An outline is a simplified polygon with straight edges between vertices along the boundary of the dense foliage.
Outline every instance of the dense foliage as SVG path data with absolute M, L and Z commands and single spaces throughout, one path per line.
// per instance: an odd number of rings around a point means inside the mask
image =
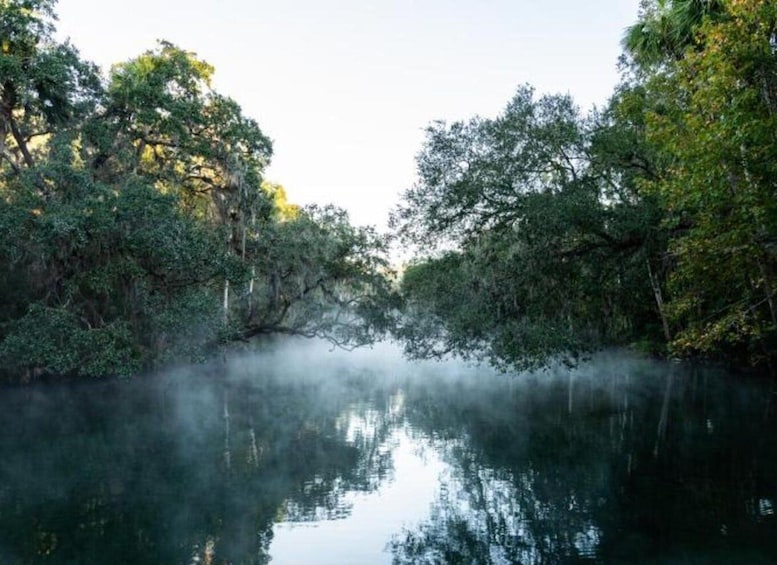
M 398 233 L 421 252 L 407 269 L 402 284 L 408 314 L 400 330 L 410 353 L 422 357 L 451 352 L 486 357 L 501 365 L 524 367 L 544 364 L 553 356 L 569 360 L 602 344 L 639 342 L 674 353 L 723 357 L 736 362 L 770 364 L 777 350 L 774 280 L 777 273 L 777 212 L 774 202 L 777 92 L 777 5 L 765 0 L 655 0 L 644 2 L 638 20 L 624 36 L 623 79 L 606 108 L 583 116 L 568 96 L 536 96 L 530 87 L 521 87 L 499 117 L 431 126 L 418 160 L 418 183 L 406 193 L 393 218 Z
M 606 107 L 583 114 L 568 95 L 539 95 L 522 85 L 499 116 L 453 123 L 433 122 L 418 157 L 418 180 L 392 215 L 397 236 L 420 251 L 401 279 L 404 314 L 395 328 L 386 244 L 372 229 L 352 227 L 343 211 L 329 207 L 302 209 L 288 203 L 283 188 L 262 178 L 272 155 L 272 142 L 236 102 L 210 88 L 213 68 L 193 54 L 167 42 L 113 68 L 106 78 L 70 44 L 54 41 L 54 0 L 0 0 L 0 238 L 0 370 L 10 375 L 63 374 L 129 374 L 161 362 L 201 358 L 218 345 L 273 333 L 323 337 L 343 347 L 368 343 L 393 328 L 412 356 L 431 357 L 452 353 L 482 357 L 501 367 L 537 367 L 555 358 L 572 362 L 581 354 L 607 344 L 637 343 L 654 351 L 724 358 L 737 363 L 771 365 L 777 349 L 777 211 L 774 199 L 777 145 L 777 5 L 765 0 L 646 0 L 623 41 L 622 80 Z
M 411 352 L 424 355 L 430 352 L 462 351 L 486 354 L 494 362 L 532 366 L 561 351 L 572 356 L 609 340 L 652 332 L 651 287 L 645 283 L 664 246 L 659 234 L 653 228 L 661 215 L 654 205 L 638 198 L 635 183 L 648 173 L 627 161 L 629 146 L 638 143 L 612 113 L 583 118 L 568 96 L 546 96 L 536 99 L 530 87 L 521 88 L 502 115 L 494 119 L 477 118 L 466 124 L 436 125 L 429 129 L 426 147 L 419 157 L 419 184 L 407 194 L 395 218 L 403 237 L 429 251 L 429 242 L 441 242 L 449 251 L 409 267 L 402 282 L 411 315 L 402 329 Z
M 165 42 L 134 59 L 114 66 L 106 79 L 69 44 L 53 40 L 54 0 L 0 0 L 0 251 L 0 369 L 8 375 L 30 377 L 43 372 L 90 375 L 130 374 L 159 362 L 202 358 L 219 344 L 273 332 L 320 336 L 344 346 L 371 342 L 387 322 L 382 305 L 389 296 L 385 245 L 373 230 L 351 227 L 344 212 L 334 209 L 301 209 L 287 203 L 283 188 L 262 180 L 272 153 L 271 141 L 235 101 L 214 91 L 209 84 L 214 69 L 191 53 Z

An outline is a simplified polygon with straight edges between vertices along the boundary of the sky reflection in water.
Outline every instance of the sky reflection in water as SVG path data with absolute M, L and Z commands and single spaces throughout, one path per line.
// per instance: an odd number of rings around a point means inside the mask
M 735 381 L 719 371 L 642 360 L 624 353 L 605 354 L 571 374 L 562 370 L 538 375 L 503 376 L 457 364 L 412 364 L 401 361 L 390 345 L 354 354 L 331 352 L 316 344 L 294 343 L 220 367 L 186 370 L 126 383 L 106 383 L 3 390 L 0 409 L 0 563 L 338 563 L 398 563 L 735 562 L 766 563 L 777 560 L 777 439 L 771 384 L 745 379 Z

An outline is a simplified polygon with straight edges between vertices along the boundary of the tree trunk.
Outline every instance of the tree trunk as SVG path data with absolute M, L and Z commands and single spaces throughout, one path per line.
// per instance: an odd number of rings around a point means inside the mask
M 253 296 L 255 284 L 256 274 L 256 268 L 252 266 L 251 271 L 251 277 L 249 281 L 248 304 L 248 320 L 251 320 L 253 317 Z
M 667 317 L 666 315 L 665 306 L 659 281 L 654 274 L 649 260 L 646 260 L 647 267 L 650 281 L 653 291 L 662 325 L 665 338 L 667 343 L 671 342 L 671 334 Z
M 258 468 L 259 464 L 259 450 L 257 444 L 255 431 L 254 427 L 253 418 L 251 417 L 249 421 L 249 435 L 250 441 L 248 458 L 248 462 L 254 466 L 254 468 Z
M 16 89 L 13 83 L 6 82 L 3 86 L 4 94 L 2 102 L 2 118 L 16 143 L 22 155 L 25 164 L 30 168 L 34 168 L 34 161 L 23 135 L 19 129 L 13 114 L 17 101 L 17 94 Z M 4 134 L 8 131 L 4 126 L 2 129 Z

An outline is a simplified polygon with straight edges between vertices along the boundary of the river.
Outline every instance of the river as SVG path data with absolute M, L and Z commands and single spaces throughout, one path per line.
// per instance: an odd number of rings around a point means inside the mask
M 769 381 L 727 375 L 723 370 L 646 359 L 624 351 L 602 353 L 572 371 L 560 367 L 537 374 L 503 375 L 457 362 L 406 362 L 391 344 L 349 353 L 306 342 L 291 342 L 221 364 L 181 369 L 129 380 L 4 387 L 0 399 L 0 564 L 55 563 L 272 564 L 487 563 L 777 563 L 777 398 Z

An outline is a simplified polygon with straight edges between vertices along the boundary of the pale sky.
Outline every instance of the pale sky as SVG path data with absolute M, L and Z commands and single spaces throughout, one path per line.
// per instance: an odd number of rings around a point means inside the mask
M 618 79 L 616 65 L 624 28 L 636 20 L 639 0 L 344 0 L 325 2 L 313 0 L 59 0 L 59 37 L 70 37 L 85 58 L 106 68 L 154 47 L 157 39 L 168 40 L 215 65 L 215 90 L 234 98 L 274 142 L 274 155 L 267 179 L 284 185 L 293 203 L 333 203 L 348 209 L 354 222 L 385 227 L 388 213 L 415 178 L 415 156 L 421 147 L 424 127 L 433 121 L 498 115 L 520 84 L 531 83 L 539 93 L 571 93 L 582 109 L 605 103 Z

